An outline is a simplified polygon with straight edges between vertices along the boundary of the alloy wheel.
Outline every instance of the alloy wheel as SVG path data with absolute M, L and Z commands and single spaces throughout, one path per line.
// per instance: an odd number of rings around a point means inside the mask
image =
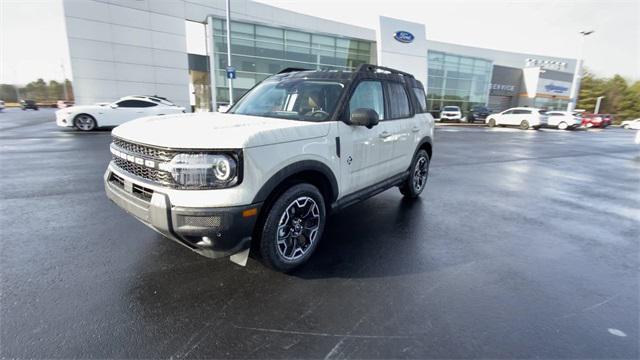
M 85 131 L 90 131 L 94 129 L 95 127 L 95 122 L 93 118 L 91 116 L 87 115 L 80 115 L 76 117 L 75 124 L 78 129 Z
M 290 203 L 285 210 L 280 219 L 276 235 L 276 242 L 278 251 L 281 256 L 288 261 L 294 261 L 303 257 L 312 246 L 317 238 L 321 223 L 320 210 L 317 203 L 313 198 L 306 196 L 302 196 Z
M 413 174 L 413 185 L 416 192 L 419 193 L 424 187 L 426 183 L 428 170 L 427 163 L 427 159 L 422 156 L 418 160 L 414 169 Z

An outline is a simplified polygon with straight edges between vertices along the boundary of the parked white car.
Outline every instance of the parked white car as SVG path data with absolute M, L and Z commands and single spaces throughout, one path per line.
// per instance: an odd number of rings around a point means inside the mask
M 636 120 L 631 120 L 623 121 L 621 124 L 621 126 L 625 129 L 640 130 L 640 119 L 634 119 Z
M 508 109 L 500 113 L 491 115 L 486 119 L 486 123 L 489 127 L 502 126 L 517 126 L 521 129 L 525 130 L 531 128 L 538 129 L 543 126 L 547 125 L 548 118 L 545 111 L 540 109 L 527 107 L 518 107 L 514 108 Z
M 460 122 L 462 119 L 462 114 L 461 109 L 457 106 L 445 106 L 442 110 L 440 116 L 440 121 L 453 121 Z
M 575 129 L 581 125 L 582 119 L 577 113 L 566 111 L 559 111 L 555 110 L 553 111 L 549 111 L 545 114 L 548 116 L 548 120 L 547 126 L 557 128 L 561 130 L 571 129 Z
M 424 86 L 410 74 L 365 63 L 352 72 L 286 70 L 265 80 L 251 90 L 225 113 L 200 113 L 138 119 L 115 128 L 111 146 L 112 160 L 103 176 L 106 194 L 113 202 L 156 231 L 200 254 L 212 258 L 232 255 L 233 262 L 245 264 L 252 241 L 267 265 L 281 271 L 290 271 L 309 259 L 322 237 L 328 214 L 396 186 L 406 198 L 417 198 L 426 187 L 431 156 L 434 121 L 426 109 Z
M 165 98 L 157 96 L 126 96 L 112 103 L 101 103 L 93 105 L 77 106 L 72 106 L 56 111 L 56 122 L 58 126 L 65 127 L 74 127 L 83 131 L 90 131 L 95 129 L 100 126 L 116 126 L 137 118 L 149 116 L 153 116 L 184 113 L 185 108 L 177 106 Z

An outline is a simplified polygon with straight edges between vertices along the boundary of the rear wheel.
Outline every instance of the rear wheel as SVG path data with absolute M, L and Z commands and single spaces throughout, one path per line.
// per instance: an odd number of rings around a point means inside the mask
M 568 124 L 565 122 L 560 122 L 558 125 L 558 129 L 561 130 L 566 130 L 568 128 Z
M 97 124 L 95 120 L 91 115 L 85 114 L 81 114 L 76 116 L 74 120 L 74 124 L 79 130 L 84 131 L 90 131 L 94 130 L 97 126 Z
M 413 198 L 417 198 L 425 188 L 428 177 L 428 173 L 430 160 L 428 153 L 424 150 L 419 150 L 412 163 L 410 174 L 403 184 L 399 188 L 401 193 L 406 197 Z
M 528 121 L 526 120 L 522 120 L 519 127 L 521 128 L 519 129 L 525 130 L 529 129 L 530 126 Z
M 326 210 L 323 196 L 317 188 L 310 184 L 305 183 L 292 186 L 279 197 L 271 207 L 266 217 L 262 231 L 260 243 L 260 252 L 265 263 L 273 269 L 285 272 L 293 270 L 308 260 L 321 238 L 325 224 Z

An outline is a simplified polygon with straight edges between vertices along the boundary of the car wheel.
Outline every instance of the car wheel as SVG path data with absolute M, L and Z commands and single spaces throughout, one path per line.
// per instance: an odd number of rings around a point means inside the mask
M 430 161 L 428 153 L 424 150 L 419 150 L 412 163 L 410 174 L 403 184 L 399 187 L 400 191 L 405 197 L 412 198 L 417 198 L 422 192 L 426 186 L 428 178 L 429 165 Z
M 262 231 L 260 243 L 260 252 L 266 265 L 276 270 L 286 272 L 290 271 L 307 261 L 315 249 L 322 236 L 326 218 L 326 210 L 323 196 L 317 188 L 310 184 L 304 183 L 292 186 L 279 197 L 272 205 L 266 217 Z
M 525 130 L 529 129 L 530 126 L 528 121 L 526 120 L 522 120 L 520 124 L 520 129 Z
M 566 130 L 568 128 L 568 124 L 565 122 L 560 122 L 558 125 L 558 129 L 561 130 Z
M 91 115 L 85 114 L 79 114 L 81 115 L 77 115 L 74 119 L 74 123 L 75 127 L 82 131 L 91 131 L 95 129 L 97 125 L 95 120 Z
M 496 122 L 495 119 L 489 119 L 488 124 L 489 127 L 494 127 L 496 126 Z
M 624 124 L 626 125 L 623 125 L 623 129 L 629 129 L 629 125 L 628 124 Z

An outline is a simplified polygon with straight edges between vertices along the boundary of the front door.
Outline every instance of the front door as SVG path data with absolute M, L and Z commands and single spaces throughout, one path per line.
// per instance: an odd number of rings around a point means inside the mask
M 342 121 L 338 122 L 341 147 L 341 165 L 343 194 L 349 194 L 381 181 L 391 176 L 389 166 L 394 156 L 394 146 L 396 141 L 394 125 L 393 121 L 385 121 L 385 107 L 383 85 L 381 81 L 373 80 L 365 80 L 358 84 L 349 102 L 349 106 L 344 116 L 350 117 L 351 111 L 360 108 L 372 109 L 378 113 L 380 120 L 379 124 L 370 129 L 364 126 L 349 125 Z

